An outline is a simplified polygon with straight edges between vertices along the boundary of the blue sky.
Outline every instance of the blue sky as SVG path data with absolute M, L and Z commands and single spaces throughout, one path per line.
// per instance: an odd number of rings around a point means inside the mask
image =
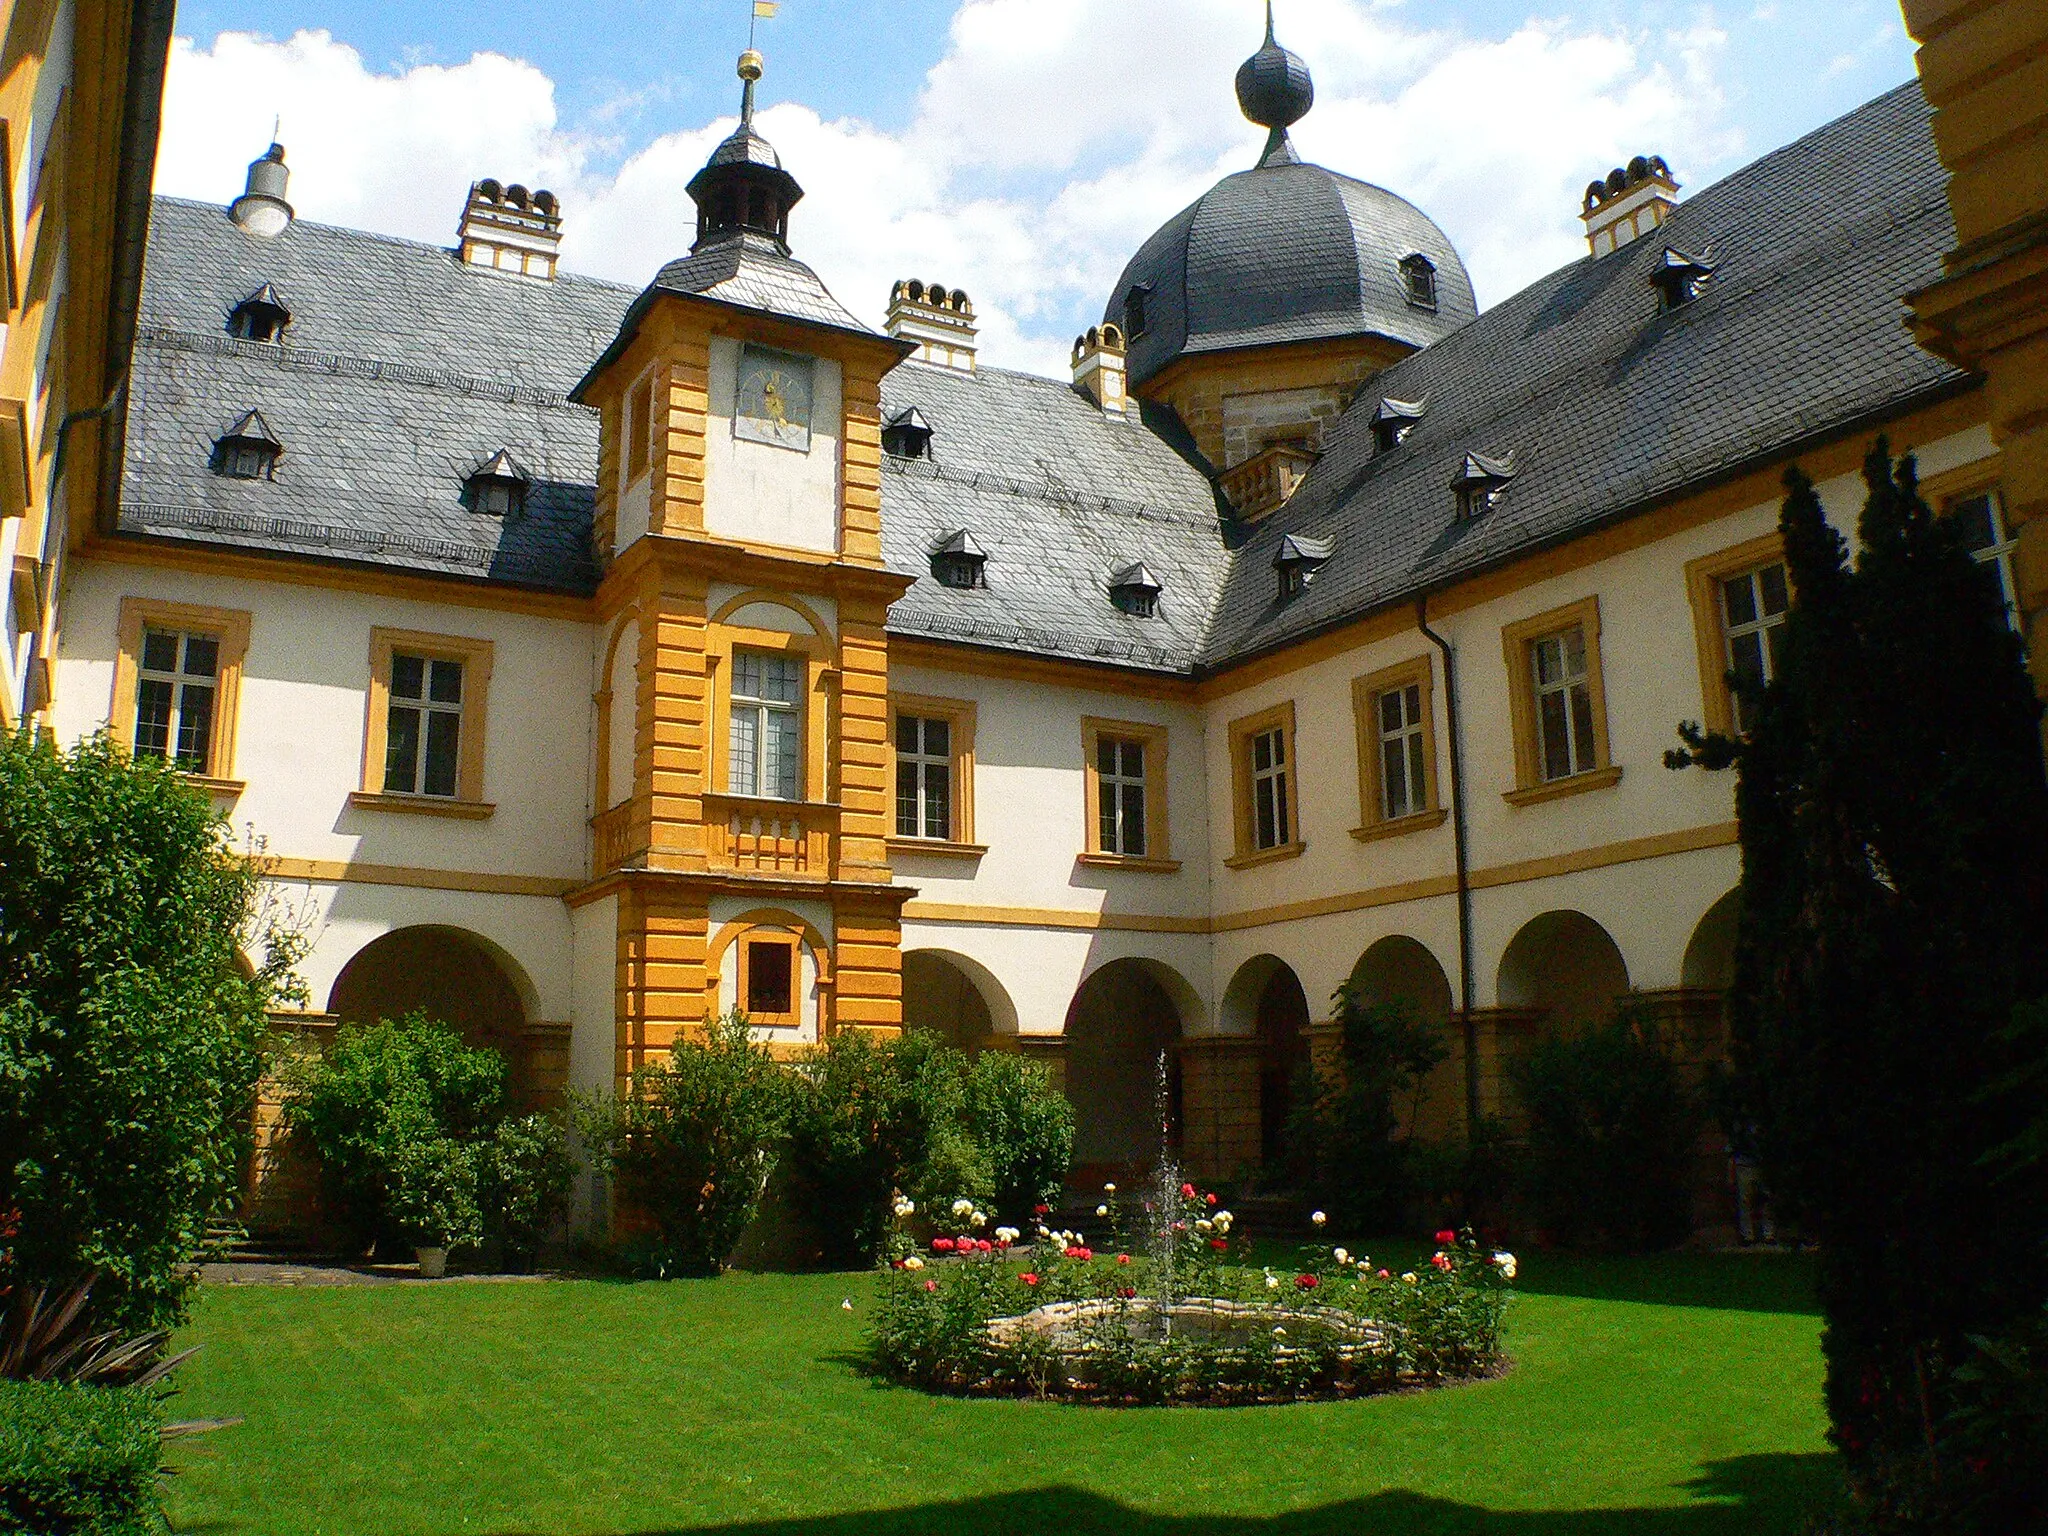
M 1235 115 L 1229 74 L 1258 41 L 1263 7 L 1257 0 L 788 0 L 760 33 L 770 64 L 764 125 L 811 196 L 797 214 L 792 238 L 852 309 L 877 319 L 890 279 L 914 274 L 969 286 L 984 314 L 990 354 L 1028 367 L 1055 368 L 1064 339 L 1093 316 L 1123 260 L 1148 230 L 1254 151 L 1258 134 Z M 486 174 L 549 183 L 564 197 L 571 263 L 634 283 L 688 242 L 681 184 L 729 122 L 736 98 L 731 61 L 746 37 L 748 0 L 595 0 L 571 7 L 520 0 L 456 7 L 341 0 L 186 0 L 179 13 L 159 189 L 224 201 L 280 112 L 302 215 L 444 241 L 467 181 Z M 1894 0 L 1746 0 L 1742 3 L 1485 0 L 1278 0 L 1280 34 L 1315 70 L 1320 104 L 1296 136 L 1310 157 L 1402 192 L 1439 220 L 1468 257 L 1485 304 L 1574 255 L 1574 188 L 1632 152 L 1664 153 L 1694 189 L 1910 77 L 1913 63 Z

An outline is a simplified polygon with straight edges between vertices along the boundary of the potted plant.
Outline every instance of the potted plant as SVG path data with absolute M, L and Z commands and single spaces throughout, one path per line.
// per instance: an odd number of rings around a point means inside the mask
M 407 1144 L 398 1154 L 391 1169 L 389 1217 L 415 1249 L 422 1277 L 438 1278 L 445 1274 L 449 1251 L 478 1244 L 483 1232 L 477 1196 L 477 1173 L 473 1150 L 452 1139 L 439 1137 Z

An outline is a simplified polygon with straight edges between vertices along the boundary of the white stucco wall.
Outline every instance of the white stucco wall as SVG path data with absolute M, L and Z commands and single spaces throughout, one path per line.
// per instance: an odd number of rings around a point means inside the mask
M 713 337 L 710 344 L 710 419 L 707 425 L 704 517 L 707 532 L 757 543 L 827 552 L 838 549 L 840 449 L 842 405 L 841 368 L 824 357 L 814 361 L 811 437 L 806 451 L 737 438 L 732 430 L 741 342 L 729 337 Z

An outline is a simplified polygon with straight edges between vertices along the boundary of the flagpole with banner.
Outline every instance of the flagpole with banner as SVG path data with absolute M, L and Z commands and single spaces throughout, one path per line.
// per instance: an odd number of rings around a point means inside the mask
M 764 19 L 773 19 L 777 13 L 779 0 L 752 0 L 752 5 L 749 34 L 749 49 L 755 47 L 755 35 L 758 21 Z

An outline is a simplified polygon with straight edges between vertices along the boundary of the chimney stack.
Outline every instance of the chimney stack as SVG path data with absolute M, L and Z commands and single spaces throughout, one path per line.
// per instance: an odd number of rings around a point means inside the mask
M 549 190 L 531 192 L 519 183 L 506 186 L 488 177 L 471 185 L 458 228 L 458 248 L 462 263 L 544 280 L 552 280 L 556 273 L 562 223 L 559 202 Z
M 1123 417 L 1128 411 L 1126 348 L 1124 336 L 1117 326 L 1107 323 L 1099 327 L 1092 327 L 1075 341 L 1072 353 L 1073 384 L 1093 400 L 1106 415 Z
M 283 145 L 273 142 L 262 157 L 250 163 L 244 193 L 229 206 L 229 217 L 249 234 L 268 239 L 283 233 L 293 221 L 295 211 L 285 197 L 289 178 Z
M 1625 167 L 1615 167 L 1604 180 L 1593 180 L 1585 191 L 1582 213 L 1591 252 L 1595 257 L 1605 255 L 1660 227 L 1676 201 L 1679 188 L 1662 156 L 1638 156 Z
M 884 327 L 892 338 L 917 343 L 916 360 L 969 373 L 975 372 L 976 331 L 973 306 L 964 291 L 917 280 L 903 280 L 894 285 Z

